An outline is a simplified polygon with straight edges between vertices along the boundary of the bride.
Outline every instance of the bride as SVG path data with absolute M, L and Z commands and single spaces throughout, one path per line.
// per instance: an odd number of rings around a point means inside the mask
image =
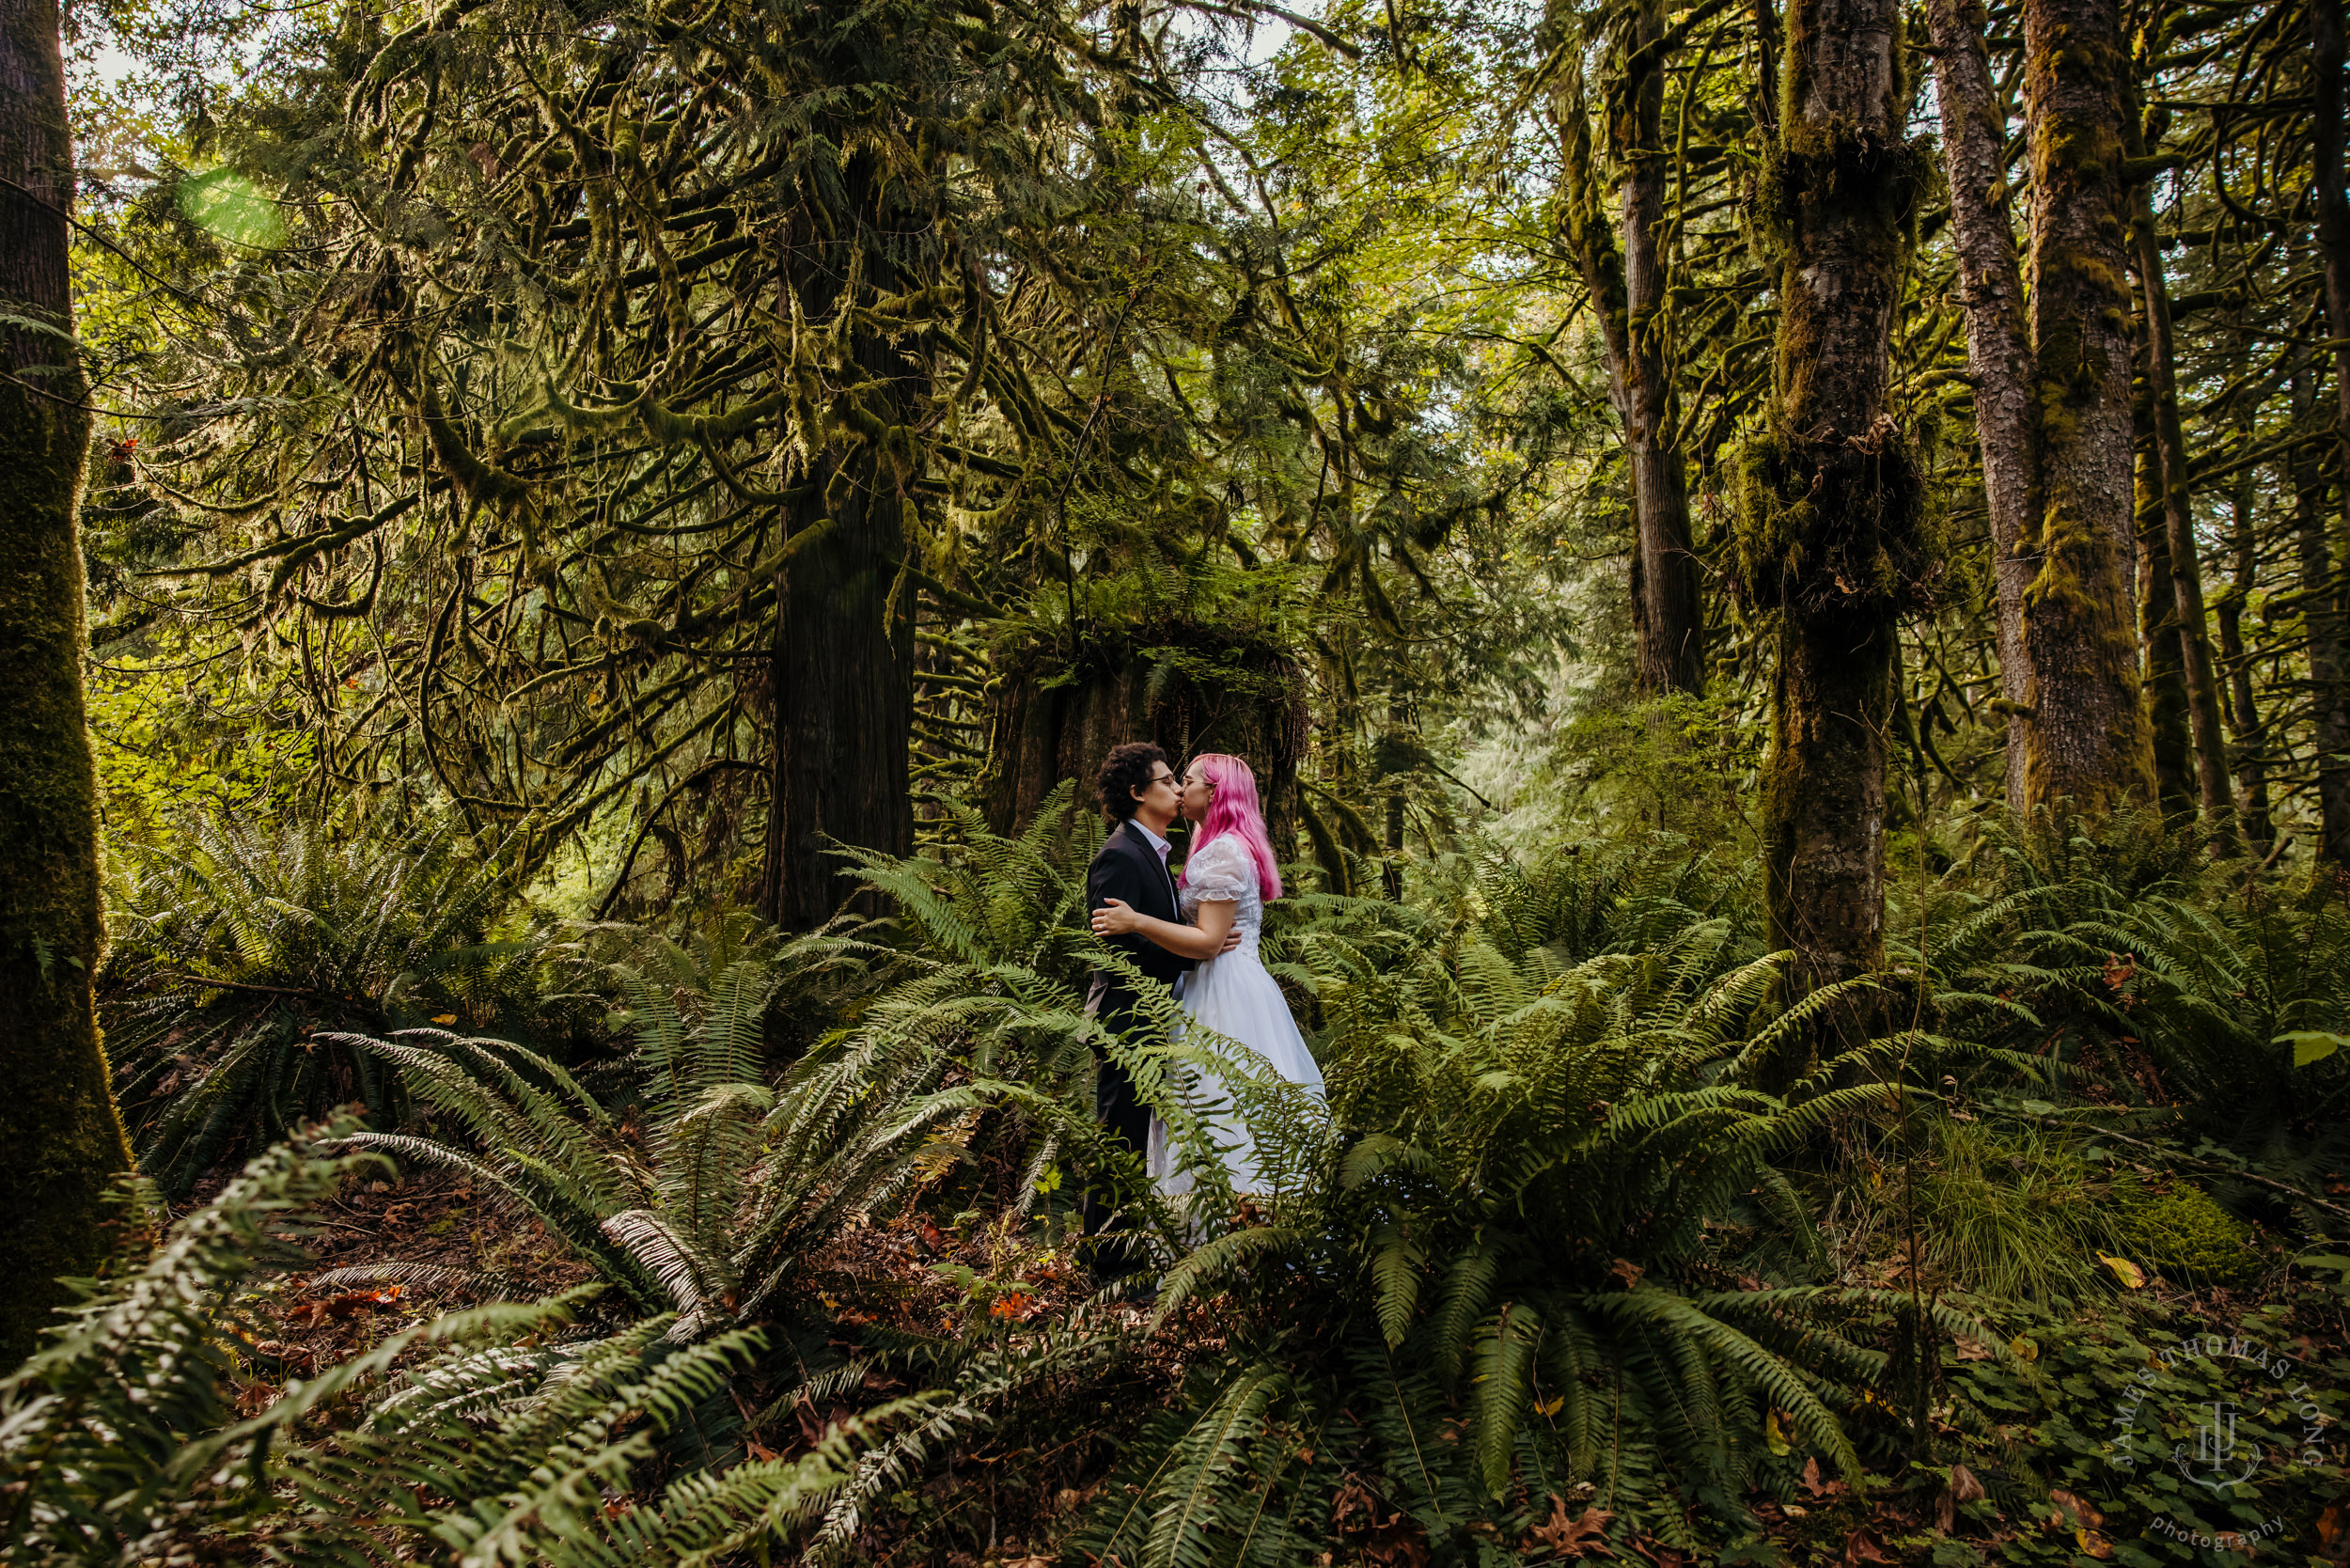
M 1260 945 L 1264 902 L 1281 894 L 1281 884 L 1265 830 L 1253 773 L 1242 759 L 1221 753 L 1195 757 L 1180 783 L 1180 811 L 1196 825 L 1193 845 L 1179 886 L 1179 911 L 1188 925 L 1154 918 L 1113 898 L 1091 915 L 1092 929 L 1100 935 L 1136 933 L 1181 957 L 1199 960 L 1184 980 L 1183 998 L 1186 1018 L 1206 1033 L 1238 1043 L 1261 1058 L 1274 1074 L 1321 1097 L 1324 1084 L 1277 982 L 1261 963 Z M 1199 1116 L 1201 1126 L 1218 1149 L 1236 1194 L 1263 1191 L 1253 1137 L 1236 1111 L 1227 1108 Z M 1149 1171 L 1163 1192 L 1173 1196 L 1190 1187 L 1189 1174 L 1178 1168 L 1164 1121 L 1154 1113 L 1150 1131 Z M 1189 1105 L 1230 1107 L 1231 1096 L 1213 1071 L 1198 1069 L 1183 1097 Z M 1236 929 L 1240 945 L 1226 954 L 1218 951 Z

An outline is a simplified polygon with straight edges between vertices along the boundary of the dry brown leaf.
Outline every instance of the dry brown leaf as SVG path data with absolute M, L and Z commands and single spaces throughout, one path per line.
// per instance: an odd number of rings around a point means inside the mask
M 1593 1551 L 1609 1556 L 1615 1555 L 1606 1542 L 1605 1529 L 1614 1516 L 1611 1512 L 1587 1505 L 1578 1516 L 1569 1519 L 1564 1499 L 1552 1495 L 1552 1518 L 1532 1528 L 1533 1538 L 1561 1557 L 1579 1559 Z
M 1898 1560 L 1887 1554 L 1881 1543 L 1866 1529 L 1855 1529 L 1848 1537 L 1843 1559 L 1844 1568 L 1855 1568 L 1863 1563 L 1891 1563 Z

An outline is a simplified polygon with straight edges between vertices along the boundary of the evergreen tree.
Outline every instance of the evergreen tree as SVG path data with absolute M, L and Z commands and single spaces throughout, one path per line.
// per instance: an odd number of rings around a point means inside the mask
M 8 1085 L 0 1135 L 10 1152 L 0 1178 L 0 1276 L 9 1282 L 0 1325 L 0 1361 L 24 1356 L 66 1293 L 56 1279 L 91 1273 L 106 1254 L 102 1200 L 113 1179 L 131 1165 L 93 1013 L 92 982 L 101 956 L 97 814 L 80 664 L 85 651 L 84 571 L 75 518 L 90 427 L 69 287 L 68 248 L 73 188 L 57 8 L 53 0 L 8 0 L 0 6 L 0 306 L 10 315 L 0 333 L 0 687 L 9 698 L 0 729 L 0 863 L 8 867 L 0 899 L 0 1070 Z

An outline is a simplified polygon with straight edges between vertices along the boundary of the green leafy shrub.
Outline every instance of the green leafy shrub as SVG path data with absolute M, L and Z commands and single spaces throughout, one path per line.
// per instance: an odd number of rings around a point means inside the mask
M 1684 918 L 1657 949 L 1571 960 L 1528 929 L 1524 880 L 1504 874 L 1462 902 L 1467 917 L 1400 949 L 1327 939 L 1296 944 L 1329 1026 L 1315 1043 L 1329 1081 L 1336 1137 L 1287 1162 L 1298 1171 L 1262 1227 L 1224 1228 L 1168 1271 L 1159 1304 L 1163 1318 L 1213 1293 L 1228 1345 L 1136 1445 L 1075 1544 L 1086 1552 L 1128 1561 L 1299 1561 L 1355 1545 L 1369 1518 L 1434 1561 L 1473 1560 L 1518 1541 L 1580 1482 L 1610 1487 L 1610 1510 L 1687 1550 L 1698 1544 L 1687 1498 L 1708 1498 L 1716 1529 L 1735 1529 L 1741 1491 L 1784 1487 L 1802 1461 L 1766 1436 L 1773 1424 L 1852 1475 L 1860 1467 L 1835 1407 L 1887 1374 L 1887 1355 L 1847 1336 L 1890 1304 L 1880 1293 L 1820 1285 L 1810 1216 L 1772 1156 L 1882 1096 L 1878 1089 L 1808 1091 L 1796 1105 L 1737 1085 L 1738 1071 L 1809 1015 L 1771 1007 L 1774 962 L 1727 963 L 1739 938 L 1730 921 Z M 1292 1135 L 1277 1121 L 1253 1123 L 1261 1152 Z M 1934 1307 L 1946 1330 L 1970 1321 Z
M 938 1167 L 961 1155 L 955 1124 L 995 1101 L 988 1082 L 947 1083 L 951 1058 L 920 1038 L 879 1027 L 846 1035 L 802 1058 L 771 1090 L 762 1065 L 762 1018 L 792 964 L 837 961 L 839 944 L 821 939 L 779 956 L 772 936 L 734 921 L 711 935 L 646 945 L 643 968 L 621 967 L 617 979 L 629 1006 L 613 1022 L 634 1043 L 633 1104 L 616 1111 L 555 1061 L 514 1043 L 424 1029 L 383 1039 L 340 1035 L 339 1044 L 397 1071 L 413 1094 L 470 1133 L 467 1142 L 409 1135 L 359 1132 L 350 1145 L 460 1171 L 546 1227 L 640 1310 L 675 1312 L 671 1337 L 684 1341 L 791 1310 L 791 1289 L 812 1255 L 863 1215 L 885 1211 Z M 398 1267 L 376 1271 L 385 1278 L 415 1276 Z
M 460 1020 L 526 1040 L 567 1031 L 577 1020 L 549 990 L 540 943 L 491 939 L 506 898 L 497 870 L 446 828 L 430 828 L 389 841 L 339 836 L 325 823 L 295 823 L 265 834 L 218 819 L 191 823 L 180 851 L 150 854 L 115 897 L 113 950 L 101 980 L 102 1008 L 118 1095 L 145 1171 L 175 1194 L 224 1157 L 290 1135 L 298 1122 L 355 1100 L 383 1126 L 396 1123 L 403 1109 L 400 1083 L 376 1061 L 332 1038 L 340 1030 L 371 1032 Z
M 2307 1296 L 2271 1304 L 2225 1322 L 2149 1310 L 2136 1298 L 2056 1318 L 2037 1313 L 2010 1314 L 2003 1326 L 2027 1354 L 1949 1362 L 1944 1397 L 1955 1428 L 1950 1458 L 1967 1465 L 1986 1495 L 1957 1509 L 1952 1536 L 1935 1547 L 1935 1562 L 2069 1565 L 2102 1560 L 2141 1568 L 2163 1564 L 2295 1560 L 2321 1546 L 2320 1515 L 2340 1512 L 2350 1487 L 2327 1452 L 2350 1409 L 2350 1362 L 2331 1326 L 2339 1296 Z M 2212 1486 L 2209 1465 L 2199 1462 L 2199 1429 L 2217 1403 L 2232 1432 L 2232 1474 L 2249 1471 L 2245 1482 Z M 2230 1532 L 2254 1532 L 2255 1555 L 2194 1544 Z
M 260 1560 L 297 1565 L 526 1562 L 553 1565 L 708 1564 L 786 1539 L 848 1481 L 860 1423 L 799 1458 L 737 1465 L 720 1475 L 693 1470 L 642 1495 L 658 1444 L 759 1348 L 758 1335 L 740 1332 L 681 1350 L 666 1343 L 668 1321 L 657 1317 L 604 1339 L 581 1336 L 571 1323 L 575 1297 L 441 1317 L 276 1391 L 258 1412 L 231 1401 L 263 1328 L 253 1286 L 299 1259 L 299 1219 L 355 1170 L 383 1165 L 373 1154 L 327 1159 L 283 1146 L 263 1153 L 142 1259 L 133 1246 L 106 1284 L 0 1387 L 0 1457 L 8 1562 L 52 1565 Z M 874 1413 L 883 1423 L 918 1402 Z
M 2145 817 L 2118 817 L 2094 834 L 2042 817 L 1988 823 L 1972 866 L 1917 908 L 1889 917 L 1903 958 L 1934 976 L 1940 1029 L 2013 1052 L 2005 1087 L 2055 1100 L 2079 1085 L 2096 1084 L 2105 1102 L 2177 1107 L 2198 1133 L 2306 1172 L 2342 1150 L 2343 1107 L 2350 1105 L 2350 1053 L 2295 1067 L 2289 1033 L 2342 1032 L 2350 1018 L 2350 913 L 2326 882 L 2296 893 L 2255 875 L 2234 885 L 2201 866 L 2191 839 Z M 1922 924 L 1926 949 L 1912 946 Z

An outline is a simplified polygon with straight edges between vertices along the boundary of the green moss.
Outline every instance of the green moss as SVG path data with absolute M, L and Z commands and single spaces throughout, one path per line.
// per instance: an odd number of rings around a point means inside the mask
M 2115 1183 L 2114 1198 L 2122 1215 L 2120 1229 L 2124 1244 L 2135 1249 L 2135 1259 L 2175 1279 L 2195 1284 L 2233 1285 L 2243 1283 L 2259 1272 L 2262 1262 L 2257 1231 L 2223 1210 L 2202 1189 L 2183 1182 L 2168 1194 L 2153 1194 L 2134 1180 Z
M 1731 552 L 1741 590 L 1751 603 L 1770 608 L 1899 610 L 1923 603 L 1940 553 L 1931 537 L 1915 441 L 1887 422 L 1866 442 L 1814 452 L 1775 431 L 1760 435 L 1733 451 L 1729 459 L 1735 510 Z

